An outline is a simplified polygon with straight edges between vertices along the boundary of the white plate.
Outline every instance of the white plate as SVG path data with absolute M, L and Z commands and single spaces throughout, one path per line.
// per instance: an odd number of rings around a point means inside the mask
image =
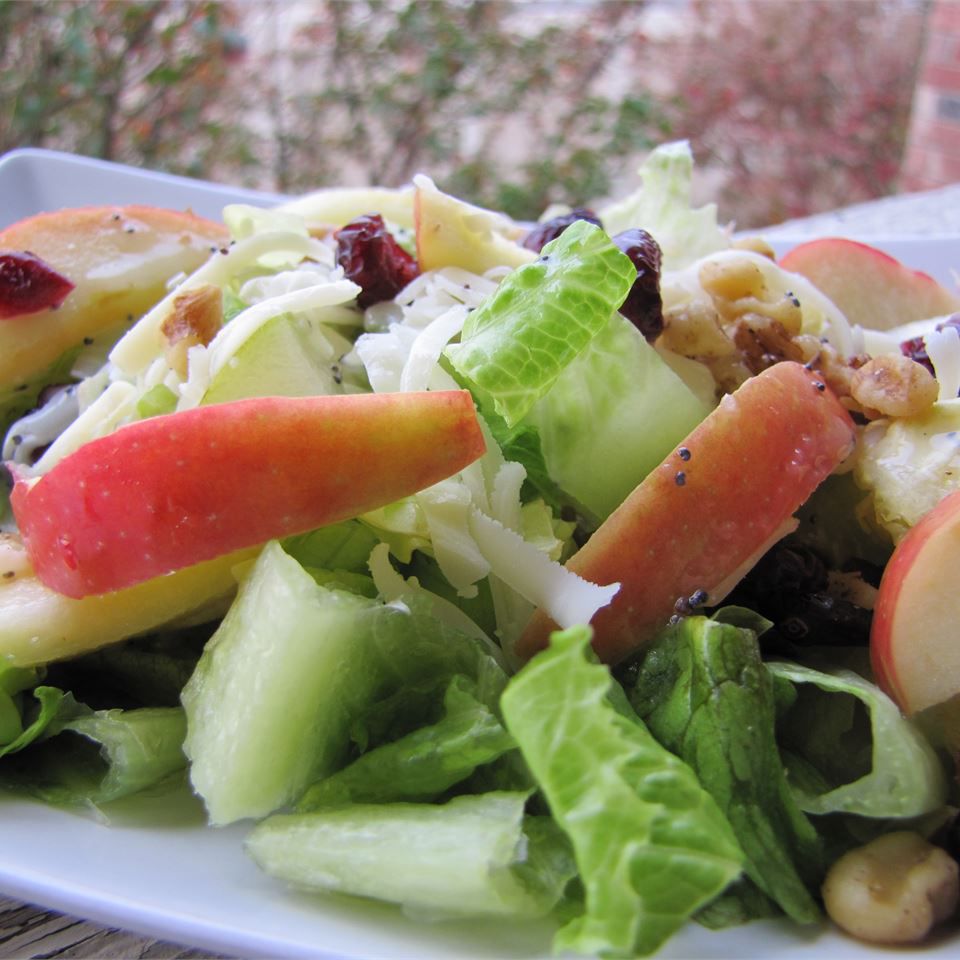
M 222 186 L 174 175 L 144 171 L 119 164 L 47 150 L 27 148 L 10 152 L 0 157 L 0 187 L 3 200 L 0 210 L 0 229 L 37 212 L 75 206 L 146 203 L 158 206 L 183 209 L 188 207 L 201 216 L 218 219 L 225 204 L 237 202 L 271 204 L 283 199 L 275 194 Z
M 135 798 L 111 808 L 109 822 L 92 814 L 75 813 L 0 794 L 0 892 L 101 923 L 234 956 L 362 960 L 430 960 L 436 958 L 549 958 L 550 924 L 513 924 L 500 921 L 425 925 L 410 921 L 389 906 L 293 893 L 259 871 L 243 853 L 244 824 L 217 830 L 205 826 L 199 803 L 184 792 L 173 796 Z M 38 211 L 85 204 L 143 202 L 192 209 L 215 218 L 224 203 L 268 201 L 277 198 L 45 151 L 23 149 L 0 159 L 0 187 L 6 223 Z M 691 924 L 658 954 L 665 958 L 804 958 L 808 957 L 857 958 L 889 956 L 823 929 L 801 930 L 785 923 L 763 922 L 714 934 Z M 900 240 L 887 238 L 883 247 L 918 267 L 949 261 L 945 249 L 958 247 L 939 238 Z M 925 958 L 957 957 L 957 941 L 944 939 L 922 952 Z

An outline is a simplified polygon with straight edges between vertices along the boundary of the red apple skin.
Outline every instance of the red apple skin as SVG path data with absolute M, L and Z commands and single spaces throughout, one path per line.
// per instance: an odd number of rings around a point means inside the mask
M 947 701 L 960 692 L 960 596 L 956 584 L 956 572 L 960 558 L 960 491 L 955 491 L 944 498 L 911 529 L 897 545 L 884 571 L 874 608 L 870 640 L 872 665 L 877 683 L 909 715 Z
M 482 454 L 485 447 L 471 397 L 467 391 L 250 399 L 195 409 L 140 421 L 84 445 L 37 481 L 17 479 L 10 498 L 14 514 L 36 576 L 51 589 L 72 598 L 106 593 L 243 548 L 349 518 L 402 498 L 458 472 Z
M 912 270 L 882 251 L 867 244 L 842 238 L 831 237 L 808 241 L 795 247 L 780 260 L 780 265 L 787 271 L 803 275 L 817 286 L 844 314 L 850 322 L 871 329 L 886 329 L 913 321 L 950 314 L 960 309 L 960 297 L 948 290 L 926 273 Z
M 0 250 L 29 251 L 75 285 L 59 307 L 22 315 L 0 325 L 0 391 L 25 383 L 87 337 L 116 334 L 129 317 L 136 319 L 167 293 L 167 280 L 181 272 L 192 272 L 229 238 L 225 226 L 189 213 L 141 205 L 72 208 L 40 214 L 15 223 L 0 231 Z
M 815 374 L 795 362 L 781 362 L 752 378 L 722 402 L 633 492 L 567 563 L 568 568 L 596 584 L 622 583 L 612 602 L 593 617 L 594 648 L 602 660 L 615 663 L 647 644 L 677 611 L 678 601 L 693 597 L 707 604 L 718 601 L 750 567 L 816 487 L 853 449 L 856 430 L 848 413 Z M 544 646 L 555 625 L 542 611 L 537 611 L 521 638 L 517 651 L 525 659 Z

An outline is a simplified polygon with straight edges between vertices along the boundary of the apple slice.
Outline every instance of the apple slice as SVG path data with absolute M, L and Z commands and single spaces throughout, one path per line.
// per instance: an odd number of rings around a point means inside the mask
M 960 298 L 925 273 L 911 269 L 877 248 L 847 239 L 830 237 L 808 241 L 792 249 L 779 261 L 784 270 L 805 276 L 842 311 L 850 323 L 871 329 L 884 330 L 914 321 L 949 314 L 960 309 Z
M 459 471 L 483 453 L 484 442 L 469 392 L 457 390 L 399 394 L 361 394 L 298 398 L 263 397 L 198 408 L 136 422 L 82 446 L 37 480 L 17 478 L 10 498 L 13 512 L 36 574 L 50 589 L 75 598 L 112 591 L 243 548 L 352 517 L 414 493 Z
M 192 272 L 210 256 L 212 245 L 220 246 L 227 238 L 226 227 L 191 214 L 146 206 L 110 206 L 59 210 L 25 219 L 0 231 L 0 251 L 29 251 L 74 285 L 59 307 L 22 315 L 0 324 L 0 395 L 30 381 L 86 338 L 118 333 L 128 320 L 136 318 L 165 295 L 167 281 L 181 272 Z
M 601 584 L 622 583 L 612 602 L 593 617 L 594 647 L 602 660 L 615 663 L 646 644 L 674 614 L 719 602 L 775 540 L 796 526 L 791 516 L 854 447 L 855 429 L 849 414 L 816 375 L 797 363 L 782 361 L 752 379 L 722 401 L 634 491 L 566 564 L 583 578 Z M 518 653 L 525 659 L 544 646 L 555 625 L 538 610 L 518 644 Z
M 947 701 L 960 693 L 960 638 L 958 634 L 960 607 L 954 572 L 960 559 L 960 491 L 955 491 L 944 498 L 905 534 L 884 570 L 873 615 L 871 634 L 871 660 L 877 682 L 898 704 L 905 713 L 912 714 Z
M 32 666 L 78 655 L 154 629 L 171 621 L 200 623 L 223 615 L 237 589 L 235 567 L 256 557 L 259 547 L 235 552 L 106 595 L 71 599 L 48 588 L 35 576 L 21 540 L 12 534 L 0 534 L 0 658 L 16 666 Z
M 415 187 L 413 204 L 417 257 L 421 272 L 454 265 L 479 275 L 497 266 L 517 267 L 537 259 L 537 254 L 521 246 L 518 241 L 524 233 L 504 217 L 491 211 L 476 207 L 439 190 L 428 177 L 420 175 L 414 178 Z

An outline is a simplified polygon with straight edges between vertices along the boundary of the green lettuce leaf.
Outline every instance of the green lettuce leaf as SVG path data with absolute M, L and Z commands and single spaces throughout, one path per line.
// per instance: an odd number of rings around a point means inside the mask
M 115 710 L 93 711 L 74 702 L 68 696 L 69 711 L 62 709 L 41 739 L 0 766 L 0 782 L 3 786 L 29 793 L 49 803 L 62 804 L 102 804 L 166 783 L 186 767 L 186 759 L 181 748 L 187 727 L 181 708 L 145 708 L 127 711 Z
M 505 460 L 520 463 L 524 468 L 526 476 L 520 493 L 525 502 L 538 495 L 550 506 L 557 515 L 569 508 L 581 513 L 588 513 L 583 505 L 578 503 L 558 485 L 549 472 L 544 455 L 538 429 L 529 422 L 524 422 L 511 429 L 503 419 L 488 411 L 484 415 L 493 436 L 501 450 Z M 591 517 L 591 526 L 599 525 L 597 518 Z
M 788 662 L 772 661 L 767 665 L 779 684 L 792 686 L 792 696 L 783 698 L 778 723 L 778 739 L 801 808 L 813 814 L 844 813 L 876 818 L 912 818 L 939 808 L 946 801 L 947 785 L 942 764 L 921 732 L 877 686 L 850 670 L 823 671 Z
M 441 805 L 400 803 L 386 804 L 354 804 L 302 814 L 276 814 L 259 823 L 245 842 L 248 853 L 267 872 L 301 888 L 348 893 L 401 904 L 408 913 L 432 918 L 474 916 L 539 916 L 548 912 L 559 900 L 576 870 L 565 840 L 548 820 L 524 817 L 525 792 L 461 796 Z
M 743 856 L 727 820 L 688 765 L 659 745 L 636 715 L 607 668 L 597 663 L 590 650 L 591 630 L 586 626 L 553 634 L 550 648 L 534 657 L 511 681 L 501 700 L 505 721 L 542 791 L 554 817 L 572 843 L 585 895 L 585 912 L 568 923 L 557 934 L 555 949 L 619 956 L 646 955 L 656 950 L 699 909 L 723 891 L 739 874 Z
M 63 711 L 69 712 L 73 709 L 72 700 L 66 704 L 63 690 L 40 682 L 43 671 L 37 668 L 15 666 L 7 662 L 0 666 L 0 757 L 20 751 L 42 736 Z
M 538 260 L 516 269 L 480 307 L 468 315 L 459 343 L 448 346 L 445 355 L 455 370 L 512 428 L 531 408 L 537 399 L 546 393 L 563 370 L 607 324 L 610 316 L 622 304 L 636 277 L 636 269 L 627 256 L 619 251 L 601 229 L 585 221 L 577 221 L 544 248 Z
M 706 255 L 730 247 L 730 233 L 717 225 L 717 207 L 713 203 L 694 209 L 691 200 L 693 157 L 688 141 L 678 141 L 655 148 L 638 171 L 643 184 L 633 194 L 600 210 L 599 217 L 610 235 L 635 227 L 647 230 L 658 242 L 663 253 L 662 264 L 664 270 L 678 270 Z
M 823 853 L 815 826 L 804 816 L 793 795 L 776 742 L 773 679 L 763 664 L 755 631 L 703 617 L 688 617 L 664 631 L 643 658 L 629 694 L 631 702 L 659 742 L 688 762 L 728 818 L 747 857 L 745 873 L 796 922 L 809 923 L 820 919 L 820 911 L 810 891 L 818 886 L 823 870 Z M 742 886 L 733 896 L 744 916 L 769 914 L 769 905 Z
M 420 727 L 403 737 L 364 753 L 353 763 L 310 787 L 295 805 L 298 813 L 349 802 L 425 801 L 439 797 L 451 787 L 469 777 L 477 767 L 492 762 L 516 746 L 490 707 L 478 700 L 475 694 L 476 685 L 465 677 L 457 676 L 448 685 L 444 698 L 444 716 L 435 723 Z
M 307 533 L 286 538 L 281 543 L 284 550 L 304 566 L 334 571 L 339 570 L 365 574 L 370 554 L 379 541 L 376 535 L 359 521 L 351 520 L 322 527 Z

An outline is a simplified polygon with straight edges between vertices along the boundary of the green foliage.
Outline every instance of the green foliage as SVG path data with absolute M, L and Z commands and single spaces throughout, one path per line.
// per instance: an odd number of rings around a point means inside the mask
M 607 1 L 557 17 L 531 15 L 536 5 L 496 0 L 458 3 L 356 2 L 316 4 L 316 17 L 294 38 L 293 57 L 303 91 L 290 105 L 291 150 L 276 178 L 287 189 L 307 189 L 319 183 L 338 183 L 357 155 L 363 156 L 367 181 L 393 186 L 408 181 L 415 172 L 428 171 L 442 188 L 522 218 L 536 218 L 549 203 L 578 203 L 607 194 L 625 159 L 649 148 L 663 131 L 664 121 L 653 97 L 632 90 L 620 94 L 611 79 L 615 52 L 638 28 L 645 4 Z M 317 56 L 320 43 L 327 44 L 328 56 Z
M 67 2 L 63 0 L 29 3 L 5 1 L 0 3 L 0 97 L 6 106 L 0 118 L 0 152 L 22 146 L 48 147 L 199 176 L 254 165 L 249 131 L 225 119 L 231 58 L 236 52 L 236 9 L 227 3 L 183 0 L 150 0 L 146 2 Z
M 242 0 L 0 0 L 0 151 L 33 144 L 271 190 L 302 192 L 326 185 L 398 185 L 425 171 L 444 189 L 520 218 L 535 218 L 551 204 L 586 204 L 633 189 L 638 162 L 656 142 L 688 136 L 700 167 L 717 171 L 721 212 L 743 228 L 891 192 L 899 172 L 927 5 L 909 0 L 816 0 L 734 0 L 678 5 L 670 11 L 680 29 L 651 33 L 644 0 L 599 0 L 590 4 L 545 3 L 529 0 L 300 0 L 255 5 Z

